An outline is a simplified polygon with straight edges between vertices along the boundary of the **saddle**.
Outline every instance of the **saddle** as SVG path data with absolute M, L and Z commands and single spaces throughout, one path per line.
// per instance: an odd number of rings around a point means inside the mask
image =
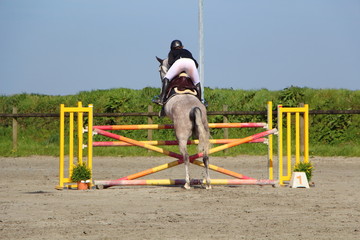
M 177 77 L 170 81 L 169 85 L 166 91 L 164 103 L 166 104 L 167 101 L 174 96 L 180 94 L 188 94 L 196 96 L 200 99 L 200 94 L 199 90 L 194 84 L 190 77 L 185 73 L 180 73 Z

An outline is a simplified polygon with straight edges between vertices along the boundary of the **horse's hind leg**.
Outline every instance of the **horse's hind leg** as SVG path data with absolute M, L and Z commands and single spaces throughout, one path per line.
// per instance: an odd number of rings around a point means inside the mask
M 184 187 L 186 189 L 190 189 L 190 183 L 189 166 L 189 156 L 187 150 L 187 140 L 179 140 L 179 147 L 181 154 L 182 154 L 185 166 L 185 182 L 186 180 Z
M 205 166 L 206 180 L 206 184 L 205 188 L 207 189 L 211 189 L 211 183 L 209 171 L 209 158 L 208 156 L 204 156 L 203 158 L 203 162 Z
M 189 155 L 186 153 L 185 157 L 184 155 L 185 170 L 185 174 L 186 174 L 185 178 L 186 182 L 184 186 L 185 189 L 189 189 L 191 188 L 190 186 L 190 182 L 189 167 Z

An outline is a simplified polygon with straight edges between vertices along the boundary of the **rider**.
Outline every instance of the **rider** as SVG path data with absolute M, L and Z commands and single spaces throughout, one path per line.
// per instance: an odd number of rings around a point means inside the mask
M 190 51 L 186 50 L 180 40 L 174 40 L 171 42 L 170 49 L 171 49 L 168 55 L 168 63 L 170 68 L 162 80 L 162 86 L 161 93 L 159 97 L 155 102 L 163 106 L 164 102 L 167 88 L 171 80 L 182 72 L 186 72 L 192 80 L 197 89 L 199 95 L 201 100 L 201 90 L 199 78 L 199 74 L 197 70 L 198 64 L 196 60 L 193 57 Z

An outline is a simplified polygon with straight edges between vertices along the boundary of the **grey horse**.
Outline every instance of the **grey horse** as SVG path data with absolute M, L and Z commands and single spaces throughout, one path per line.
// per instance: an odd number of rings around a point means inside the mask
M 189 162 L 189 155 L 187 149 L 187 141 L 192 136 L 199 139 L 198 151 L 203 154 L 203 162 L 205 167 L 206 181 L 205 189 L 211 189 L 209 171 L 209 160 L 208 153 L 210 145 L 209 139 L 210 135 L 208 125 L 206 108 L 196 96 L 188 94 L 177 94 L 169 99 L 165 104 L 164 109 L 166 116 L 170 118 L 174 124 L 175 134 L 178 141 L 180 153 L 183 157 L 185 168 L 185 182 L 184 189 L 190 189 Z M 161 79 L 163 79 L 168 69 L 167 59 L 161 59 L 157 57 L 157 59 L 160 63 L 160 68 L 159 70 Z

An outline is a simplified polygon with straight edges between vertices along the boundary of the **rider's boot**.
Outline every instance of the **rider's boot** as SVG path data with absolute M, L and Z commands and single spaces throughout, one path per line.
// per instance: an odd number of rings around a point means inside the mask
M 200 82 L 195 85 L 197 93 L 197 96 L 200 101 L 203 102 L 202 97 L 201 86 Z
M 160 105 L 164 105 L 164 102 L 167 88 L 169 84 L 169 79 L 165 78 L 162 81 L 162 87 L 161 92 L 158 99 L 154 100 L 153 102 Z
M 196 90 L 198 94 L 197 95 L 198 99 L 207 107 L 208 106 L 207 102 L 203 99 L 202 99 L 201 84 L 199 83 L 197 83 L 195 87 L 196 87 Z
M 162 106 L 160 111 L 158 115 L 160 116 L 158 117 L 165 117 L 166 116 L 164 106 Z

